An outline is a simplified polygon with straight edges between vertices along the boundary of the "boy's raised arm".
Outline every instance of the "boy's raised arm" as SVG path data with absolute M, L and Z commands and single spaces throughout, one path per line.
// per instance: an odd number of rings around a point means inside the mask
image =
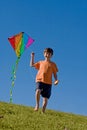
M 30 65 L 32 68 L 34 64 L 34 57 L 35 53 L 33 51 L 31 54 Z

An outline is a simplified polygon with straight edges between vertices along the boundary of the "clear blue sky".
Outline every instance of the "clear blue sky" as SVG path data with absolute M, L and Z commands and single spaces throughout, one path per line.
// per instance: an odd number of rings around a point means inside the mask
M 86 0 L 6 0 L 0 0 L 0 62 L 0 101 L 9 102 L 10 95 L 9 93 L 11 85 L 11 78 L 10 80 L 11 75 L 12 67 L 15 63 L 17 57 L 14 51 L 10 45 L 7 38 L 18 33 L 22 31 L 25 32 L 35 39 L 35 41 L 24 53 L 21 58 L 18 68 L 17 72 L 17 76 L 14 89 L 13 90 L 13 103 L 18 104 L 22 104 L 28 106 L 33 106 L 34 108 L 35 102 L 35 80 L 36 70 L 29 67 L 29 63 L 30 59 L 30 54 L 33 50 L 35 53 L 35 61 L 44 59 L 43 52 L 44 48 L 48 47 L 52 47 L 54 51 L 54 55 L 52 59 L 57 65 L 59 69 L 58 77 L 60 81 L 59 85 L 56 88 L 53 84 L 52 95 L 49 101 L 47 108 L 50 109 L 66 112 L 74 113 L 76 114 L 87 115 L 87 4 Z

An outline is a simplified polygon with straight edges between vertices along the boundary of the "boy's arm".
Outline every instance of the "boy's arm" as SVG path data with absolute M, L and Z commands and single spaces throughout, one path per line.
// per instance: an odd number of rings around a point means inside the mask
M 58 81 L 56 72 L 54 75 L 55 81 L 54 80 L 54 85 L 57 85 L 59 81 Z
M 33 51 L 31 54 L 30 65 L 32 68 L 34 64 L 34 55 L 35 55 Z

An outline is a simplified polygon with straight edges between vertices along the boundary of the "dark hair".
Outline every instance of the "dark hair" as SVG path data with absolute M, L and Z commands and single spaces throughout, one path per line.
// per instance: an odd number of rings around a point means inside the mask
M 49 48 L 46 48 L 44 51 L 44 53 L 47 52 L 52 54 L 53 56 L 53 49 Z

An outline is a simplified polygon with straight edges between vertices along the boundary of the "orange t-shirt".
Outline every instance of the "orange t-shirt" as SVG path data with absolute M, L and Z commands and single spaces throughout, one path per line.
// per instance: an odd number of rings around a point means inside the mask
M 37 70 L 38 68 L 38 72 L 36 76 L 36 82 L 41 82 L 49 84 L 52 84 L 52 76 L 53 72 L 54 74 L 59 71 L 58 70 L 58 69 L 55 63 L 50 61 L 47 61 L 43 60 L 45 61 L 40 61 L 34 64 L 34 66 Z

